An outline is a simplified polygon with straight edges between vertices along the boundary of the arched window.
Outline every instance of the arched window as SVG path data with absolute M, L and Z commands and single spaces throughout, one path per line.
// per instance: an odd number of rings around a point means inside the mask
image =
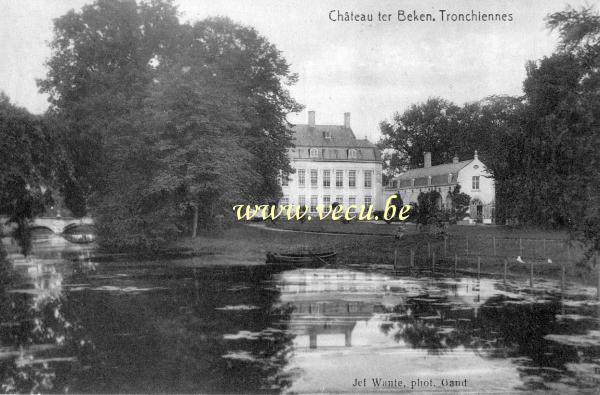
M 311 148 L 310 151 L 310 158 L 318 158 L 318 149 L 316 148 Z
M 349 149 L 348 152 L 348 158 L 351 159 L 356 159 L 357 157 L 357 153 L 355 149 Z
M 453 204 L 452 199 L 450 192 L 448 192 L 446 196 L 446 200 L 445 204 L 447 209 L 451 209 L 453 208 Z

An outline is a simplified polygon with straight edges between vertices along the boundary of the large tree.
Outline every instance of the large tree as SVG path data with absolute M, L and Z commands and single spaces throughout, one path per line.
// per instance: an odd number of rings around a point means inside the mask
M 389 173 L 397 173 L 406 168 L 423 167 L 424 152 L 432 152 L 432 166 L 450 162 L 455 155 L 463 160 L 472 158 L 475 150 L 479 151 L 479 155 L 489 167 L 501 166 L 504 159 L 497 156 L 499 145 L 504 144 L 501 137 L 516 125 L 522 104 L 521 99 L 508 96 L 491 96 L 479 101 L 467 103 L 461 107 L 441 98 L 430 98 L 426 102 L 413 105 L 402 114 L 396 112 L 392 123 L 382 122 L 380 126 L 383 135 L 378 145 L 384 149 L 384 156 Z
M 0 159 L 0 215 L 17 224 L 15 237 L 26 255 L 30 247 L 29 233 L 27 224 L 34 216 L 43 212 L 47 196 L 45 192 L 56 185 L 57 171 L 64 166 L 64 153 L 59 144 L 59 136 L 42 118 L 31 114 L 26 110 L 13 105 L 5 94 L 0 94 Z
M 531 149 L 529 171 L 534 196 L 544 196 L 546 202 L 538 212 L 539 218 L 548 217 L 552 224 L 563 224 L 569 227 L 578 239 L 584 241 L 590 252 L 600 250 L 600 83 L 600 16 L 597 11 L 590 7 L 578 10 L 568 7 L 563 11 L 552 14 L 547 18 L 548 27 L 559 32 L 560 40 L 556 53 L 528 66 L 528 76 L 524 84 L 527 99 L 531 109 L 530 115 L 527 119 L 527 143 Z
M 142 107 L 147 85 L 151 82 L 157 71 L 157 65 L 168 63 L 169 55 L 175 50 L 179 27 L 176 8 L 168 1 L 156 1 L 137 3 L 133 0 L 98 0 L 93 4 L 84 6 L 80 11 L 73 10 L 54 21 L 54 38 L 51 43 L 52 54 L 47 63 L 48 71 L 46 78 L 38 82 L 41 91 L 48 94 L 53 116 L 59 117 L 69 133 L 65 142 L 74 166 L 74 170 L 69 180 L 65 180 L 66 201 L 85 205 L 92 195 L 103 187 L 106 166 L 112 162 L 111 154 L 106 148 L 107 141 L 118 140 L 124 126 L 122 120 Z
M 225 18 L 212 18 L 193 24 L 179 24 L 175 7 L 168 1 L 137 2 L 100 0 L 92 5 L 58 19 L 48 77 L 40 83 L 43 90 L 51 93 L 54 111 L 64 117 L 74 135 L 72 149 L 74 161 L 80 168 L 75 189 L 88 196 L 104 240 L 114 242 L 132 236 L 125 245 L 158 245 L 170 240 L 192 223 L 207 225 L 233 201 L 274 200 L 281 191 L 276 181 L 279 174 L 291 171 L 286 154 L 291 142 L 291 131 L 285 115 L 301 108 L 289 95 L 287 86 L 296 81 L 280 51 L 252 28 L 241 26 Z
M 402 114 L 398 113 L 394 114 L 392 123 L 384 121 L 379 124 L 382 135 L 379 146 L 384 149 L 384 159 L 391 173 L 400 171 L 405 168 L 423 167 L 423 152 L 432 152 L 432 165 L 444 163 L 452 159 L 454 144 L 453 134 L 458 132 L 458 115 L 460 108 L 449 101 L 439 98 L 430 98 L 424 103 L 413 105 Z

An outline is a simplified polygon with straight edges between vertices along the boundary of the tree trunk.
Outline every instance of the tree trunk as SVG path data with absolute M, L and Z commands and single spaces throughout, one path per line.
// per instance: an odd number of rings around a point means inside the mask
M 193 209 L 194 209 L 193 224 L 193 229 L 192 238 L 196 238 L 197 237 L 198 219 L 198 206 L 195 205 Z

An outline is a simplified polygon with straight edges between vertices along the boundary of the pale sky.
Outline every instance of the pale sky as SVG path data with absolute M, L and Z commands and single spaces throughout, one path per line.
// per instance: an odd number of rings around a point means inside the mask
M 227 16 L 239 23 L 254 27 L 279 48 L 299 77 L 299 82 L 291 90 L 292 96 L 306 107 L 305 111 L 289 116 L 291 123 L 306 123 L 306 110 L 316 110 L 316 124 L 343 124 L 343 112 L 352 112 L 352 128 L 359 139 L 367 136 L 372 142 L 379 139 L 378 123 L 416 102 L 421 102 L 432 96 L 439 96 L 461 104 L 495 94 L 521 95 L 525 62 L 551 54 L 557 43 L 556 35 L 545 29 L 544 17 L 549 13 L 561 10 L 568 4 L 578 7 L 589 2 L 578 0 L 501 0 L 497 1 L 467 0 L 393 0 L 389 1 L 315 0 L 178 0 L 183 21 L 194 21 L 210 16 Z M 0 88 L 16 103 L 35 113 L 42 113 L 48 106 L 46 97 L 38 92 L 35 79 L 43 77 L 46 71 L 44 64 L 50 53 L 47 43 L 52 39 L 52 20 L 70 10 L 93 1 L 79 0 L 0 0 Z M 513 22 L 442 22 L 439 17 L 440 8 L 455 13 L 512 13 Z M 376 20 L 378 11 L 392 14 L 391 22 L 349 22 L 331 21 L 329 15 L 332 10 L 369 14 Z M 398 10 L 432 14 L 436 22 L 397 22 Z

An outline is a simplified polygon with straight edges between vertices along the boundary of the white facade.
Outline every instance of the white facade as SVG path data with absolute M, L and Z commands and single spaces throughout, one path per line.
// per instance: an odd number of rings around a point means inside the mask
M 346 206 L 352 204 L 372 204 L 375 210 L 381 210 L 381 163 L 332 162 L 326 161 L 319 162 L 307 160 L 293 160 L 291 164 L 296 173 L 289 175 L 288 184 L 282 186 L 283 193 L 282 202 L 297 205 L 307 204 L 312 206 L 316 198 L 317 204 L 327 205 L 337 202 Z M 301 182 L 302 173 L 304 173 L 304 183 Z M 316 183 L 312 183 L 315 179 L 314 172 L 316 172 Z M 352 186 L 352 179 L 354 179 L 354 186 Z
M 450 207 L 452 203 L 449 194 L 459 184 L 462 192 L 468 194 L 471 198 L 469 213 L 470 219 L 486 223 L 493 223 L 495 204 L 495 188 L 494 181 L 484 163 L 480 161 L 475 151 L 474 159 L 460 162 L 456 157 L 452 163 L 435 166 L 431 166 L 431 157 L 429 153 L 425 153 L 425 167 L 408 171 L 392 179 L 383 190 L 383 198 L 385 199 L 391 195 L 399 193 L 404 203 L 416 203 L 420 192 L 438 191 L 443 199 L 439 202 L 441 207 Z
M 282 197 L 279 203 L 298 205 L 309 205 L 312 212 L 317 205 L 328 206 L 335 202 L 348 206 L 353 205 L 372 204 L 375 211 L 383 209 L 382 196 L 382 166 L 380 153 L 376 146 L 366 140 L 356 139 L 350 127 L 350 114 L 346 112 L 344 125 L 314 125 L 314 112 L 310 111 L 308 125 L 296 125 L 294 139 L 295 147 L 289 150 L 290 163 L 295 172 L 288 175 L 287 180 L 282 182 Z

